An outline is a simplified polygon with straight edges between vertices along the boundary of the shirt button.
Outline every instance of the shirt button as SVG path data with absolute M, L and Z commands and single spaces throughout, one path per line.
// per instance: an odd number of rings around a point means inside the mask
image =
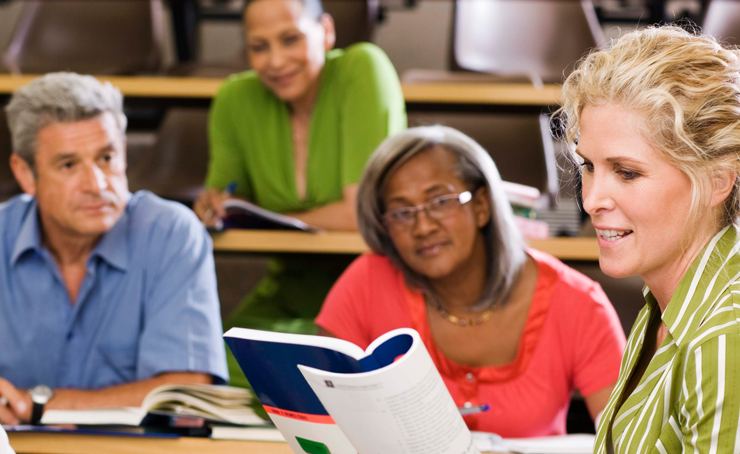
M 71 332 L 67 333 L 66 339 L 68 340 L 68 341 L 72 339 L 73 335 L 73 334 L 74 333 Z
M 467 373 L 466 375 L 466 379 L 471 382 L 474 381 L 475 378 L 473 374 L 471 373 Z

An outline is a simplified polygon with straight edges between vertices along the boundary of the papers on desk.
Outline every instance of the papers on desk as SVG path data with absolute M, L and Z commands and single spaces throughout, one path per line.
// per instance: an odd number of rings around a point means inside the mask
M 471 432 L 475 444 L 482 453 L 506 453 L 537 454 L 591 454 L 593 450 L 594 436 L 586 434 L 579 434 L 560 436 L 513 439 L 504 439 L 495 434 L 483 432 Z M 213 426 L 211 439 L 260 441 L 285 442 L 283 435 L 276 428 L 248 428 Z
M 131 408 L 118 408 L 83 410 L 46 410 L 41 419 L 41 424 L 52 425 L 72 424 L 79 425 L 112 425 L 133 426 L 146 425 L 146 418 L 150 415 L 164 415 L 169 418 L 169 425 L 180 427 L 192 427 L 199 422 L 216 421 L 224 423 L 244 425 L 264 425 L 268 423 L 254 413 L 250 407 L 253 397 L 249 390 L 225 386 L 209 385 L 165 385 L 155 389 L 146 396 L 141 407 Z
M 226 215 L 220 224 L 209 229 L 213 231 L 221 231 L 227 229 L 281 230 L 294 230 L 315 233 L 319 232 L 320 230 L 294 218 L 276 213 L 263 208 L 246 201 L 238 199 L 228 199 L 223 202 L 224 211 L 226 211 Z
M 211 432 L 211 439 L 230 440 L 261 441 L 274 442 L 285 442 L 285 438 L 277 428 L 245 427 L 221 426 L 213 426 Z
M 481 452 L 511 453 L 532 454 L 592 454 L 595 439 L 594 435 L 586 434 L 578 434 L 559 436 L 527 438 L 509 439 L 504 439 L 495 434 L 483 432 L 472 432 L 473 439 Z

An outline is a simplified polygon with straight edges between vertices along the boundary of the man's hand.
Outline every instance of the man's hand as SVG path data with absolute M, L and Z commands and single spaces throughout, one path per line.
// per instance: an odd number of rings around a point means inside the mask
M 17 389 L 7 380 L 0 378 L 0 423 L 7 425 L 14 425 L 30 422 L 32 414 L 32 408 L 33 404 L 30 395 L 25 391 Z

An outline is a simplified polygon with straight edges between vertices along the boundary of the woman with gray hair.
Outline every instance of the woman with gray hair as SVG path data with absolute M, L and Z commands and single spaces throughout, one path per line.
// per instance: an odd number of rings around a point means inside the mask
M 526 247 L 517 229 L 496 168 L 488 153 L 472 139 L 451 128 L 435 126 L 410 129 L 384 141 L 371 157 L 360 182 L 358 194 L 358 220 L 361 233 L 374 252 L 357 259 L 335 284 L 316 322 L 324 334 L 346 339 L 364 348 L 378 336 L 395 328 L 412 327 L 420 334 L 456 403 L 462 407 L 490 407 L 489 411 L 464 417 L 470 429 L 494 432 L 509 438 L 564 434 L 567 409 L 574 388 L 580 389 L 593 418 L 602 411 L 618 375 L 625 338 L 615 312 L 599 285 L 546 254 Z

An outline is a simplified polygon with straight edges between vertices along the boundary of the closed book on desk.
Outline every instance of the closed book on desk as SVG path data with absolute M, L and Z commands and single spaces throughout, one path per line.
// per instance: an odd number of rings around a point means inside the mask
M 400 453 L 479 454 L 470 433 L 419 335 L 415 330 L 405 328 L 392 331 L 378 338 L 364 351 L 354 344 L 334 338 L 270 332 L 233 328 L 223 336 L 268 414 L 296 454 L 377 454 Z
M 246 201 L 238 199 L 228 199 L 222 202 L 227 215 L 222 219 L 222 224 L 211 230 L 219 231 L 229 229 L 275 230 L 292 230 L 310 232 L 314 233 L 320 230 L 307 224 L 297 219 L 270 211 Z
M 137 426 L 150 424 L 188 427 L 213 422 L 241 425 L 267 425 L 267 422 L 255 414 L 249 406 L 252 402 L 253 396 L 249 390 L 227 386 L 209 385 L 165 385 L 154 389 L 148 394 L 140 407 L 126 407 L 83 410 L 46 410 L 41 419 L 41 424 L 54 425 L 70 424 L 92 426 Z

